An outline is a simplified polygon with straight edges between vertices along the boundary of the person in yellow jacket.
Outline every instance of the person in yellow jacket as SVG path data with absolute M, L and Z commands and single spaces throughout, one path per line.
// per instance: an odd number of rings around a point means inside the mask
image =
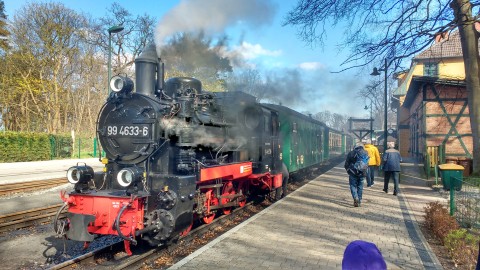
M 366 177 L 367 183 L 367 187 L 371 187 L 374 183 L 374 175 L 375 167 L 376 167 L 380 166 L 381 162 L 381 160 L 379 152 L 377 147 L 372 144 L 370 140 L 366 140 L 364 146 L 365 151 L 367 152 L 370 158 L 369 161 L 369 166 Z

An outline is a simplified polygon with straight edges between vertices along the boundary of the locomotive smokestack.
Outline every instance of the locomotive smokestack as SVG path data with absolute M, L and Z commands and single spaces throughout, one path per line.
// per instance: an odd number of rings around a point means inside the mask
M 156 71 L 158 66 L 160 66 L 158 62 L 158 57 L 156 51 L 155 44 L 148 44 L 144 49 L 140 55 L 135 59 L 135 66 L 136 80 L 135 86 L 136 92 L 145 95 L 155 98 L 156 75 L 158 76 Z

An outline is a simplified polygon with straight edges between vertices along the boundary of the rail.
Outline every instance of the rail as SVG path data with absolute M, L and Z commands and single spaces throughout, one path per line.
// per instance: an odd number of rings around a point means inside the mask
M 5 232 L 17 229 L 21 229 L 42 223 L 52 221 L 53 217 L 58 209 L 63 205 L 61 204 L 54 205 L 23 211 L 13 213 L 0 216 L 0 232 Z
M 34 181 L 20 182 L 8 184 L 0 184 L 0 196 L 4 196 L 22 192 L 36 191 L 40 189 L 46 189 L 62 185 L 68 183 L 66 178 L 58 178 L 46 180 L 38 180 Z
M 137 269 L 142 267 L 140 266 L 145 266 L 146 262 L 150 262 L 162 256 L 165 256 L 168 251 L 172 249 L 175 244 L 173 244 L 167 249 L 163 246 L 152 248 L 148 248 L 138 254 L 133 254 L 132 256 L 120 258 L 116 258 L 117 264 L 112 265 L 111 263 L 107 264 L 109 269 Z M 253 202 L 249 202 L 243 207 L 234 209 L 231 214 L 221 216 L 213 221 L 212 223 L 202 225 L 194 229 L 188 234 L 184 236 L 181 236 L 179 240 L 188 241 L 192 241 L 201 235 L 214 231 L 214 228 L 225 226 L 229 222 L 238 218 L 248 212 L 249 207 L 253 205 Z M 55 265 L 49 268 L 50 270 L 69 269 L 76 268 L 83 269 L 82 264 L 88 264 L 93 257 L 99 257 L 113 251 L 120 250 L 123 248 L 123 241 L 120 241 L 108 246 L 99 248 L 95 250 Z M 98 267 L 102 267 L 100 264 Z

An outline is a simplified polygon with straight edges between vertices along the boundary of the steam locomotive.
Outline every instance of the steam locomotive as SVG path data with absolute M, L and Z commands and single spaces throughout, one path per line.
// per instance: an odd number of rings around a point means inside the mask
M 136 244 L 139 237 L 153 246 L 166 244 L 189 232 L 195 220 L 210 224 L 218 214 L 229 214 L 233 208 L 242 206 L 254 197 L 279 199 L 286 195 L 286 187 L 290 174 L 309 169 L 336 155 L 343 155 L 353 142 L 351 138 L 309 117 L 279 105 L 258 103 L 255 97 L 242 92 L 208 92 L 203 90 L 201 82 L 195 78 L 179 77 L 164 80 L 164 66 L 153 44 L 146 47 L 140 56 L 135 59 L 135 85 L 129 77 L 115 76 L 109 81 L 112 92 L 99 112 L 97 123 L 97 135 L 105 154 L 103 171 L 95 172 L 86 164 L 78 164 L 67 170 L 67 180 L 75 186 L 68 195 L 62 192 L 61 197 L 65 204 L 58 210 L 54 223 L 55 231 L 69 239 L 90 243 L 97 235 L 117 235 L 123 239 L 126 252 L 131 255 L 130 243 Z M 64 220 L 58 217 L 64 209 L 68 209 Z

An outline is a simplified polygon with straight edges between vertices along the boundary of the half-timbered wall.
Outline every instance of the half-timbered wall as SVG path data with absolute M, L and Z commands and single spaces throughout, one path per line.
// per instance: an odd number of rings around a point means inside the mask
M 427 146 L 434 146 L 445 145 L 445 156 L 461 156 L 471 158 L 473 146 L 467 101 L 467 94 L 464 86 L 454 86 L 430 83 L 425 83 L 421 89 L 417 89 L 417 94 L 409 112 L 410 117 L 409 121 L 410 129 L 409 151 L 413 156 L 420 157 L 424 157 Z

